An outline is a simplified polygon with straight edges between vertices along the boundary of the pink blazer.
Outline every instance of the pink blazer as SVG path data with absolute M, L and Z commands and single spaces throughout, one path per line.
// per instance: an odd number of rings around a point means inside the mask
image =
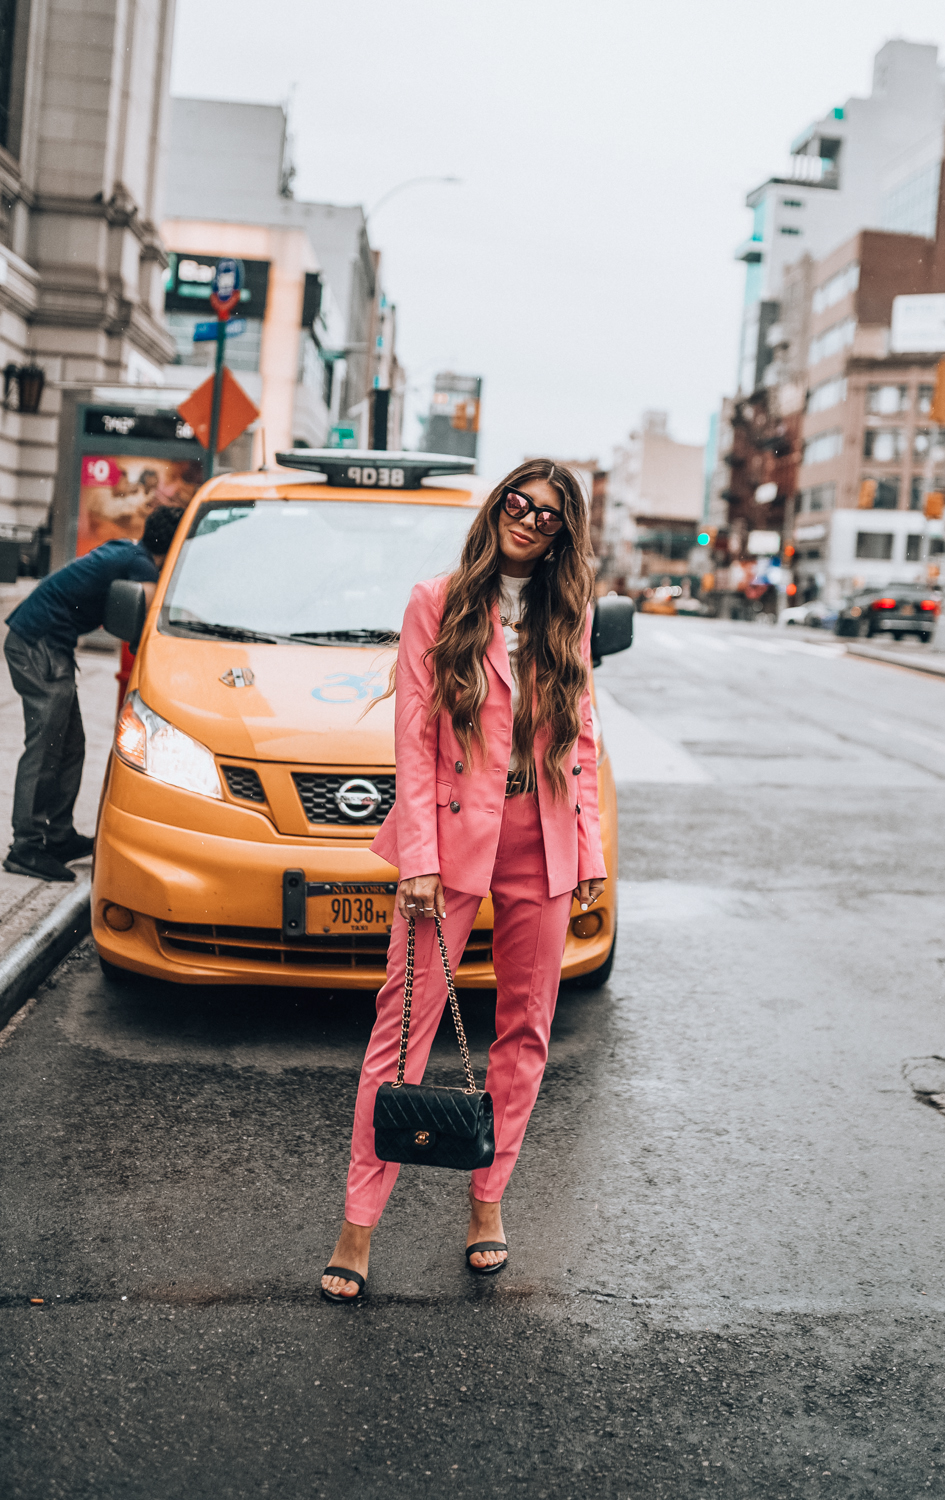
M 370 848 L 398 869 L 401 880 L 438 872 L 445 887 L 481 896 L 488 893 L 497 850 L 512 741 L 511 667 L 497 608 L 493 612 L 493 638 L 483 661 L 490 688 L 481 713 L 489 754 L 467 767 L 448 712 L 428 718 L 433 691 L 433 671 L 425 656 L 438 634 L 447 580 L 441 577 L 415 585 L 404 615 L 396 672 L 395 741 L 397 800 Z M 550 898 L 572 890 L 580 880 L 606 876 L 600 836 L 596 749 L 592 723 L 590 692 L 586 689 L 581 703 L 581 734 L 564 766 L 568 786 L 566 800 L 555 799 L 543 764 L 544 735 L 535 740 L 537 786 Z M 590 611 L 582 651 L 590 665 Z

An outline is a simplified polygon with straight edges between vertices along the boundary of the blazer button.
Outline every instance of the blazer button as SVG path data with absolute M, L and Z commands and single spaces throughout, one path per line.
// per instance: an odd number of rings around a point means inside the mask
M 582 772 L 582 767 L 579 765 L 577 765 L 572 768 L 572 775 L 580 775 Z
M 464 766 L 463 761 L 459 760 L 455 762 L 455 770 L 458 774 L 462 774 L 464 770 Z
M 460 802 L 453 800 L 450 804 L 450 810 L 454 813 L 458 813 L 460 810 Z
M 580 804 L 576 804 L 576 808 L 575 809 L 577 813 L 581 813 L 582 809 Z

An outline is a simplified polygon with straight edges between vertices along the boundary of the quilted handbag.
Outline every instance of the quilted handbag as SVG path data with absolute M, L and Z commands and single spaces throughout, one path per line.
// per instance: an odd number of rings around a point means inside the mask
M 400 1055 L 396 1080 L 379 1085 L 374 1108 L 375 1153 L 381 1160 L 470 1170 L 491 1165 L 495 1155 L 493 1104 L 488 1092 L 477 1091 L 439 914 L 434 919 L 450 1004 L 467 1080 L 466 1089 L 407 1084 L 404 1080 L 408 1044 L 414 968 L 415 918 L 409 918 Z

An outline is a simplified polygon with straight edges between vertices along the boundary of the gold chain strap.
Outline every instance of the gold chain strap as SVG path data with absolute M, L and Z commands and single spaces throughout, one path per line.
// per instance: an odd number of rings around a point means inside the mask
M 463 1061 L 467 1082 L 467 1093 L 477 1092 L 468 1048 L 439 914 L 434 914 L 437 936 L 455 1030 Z M 403 1086 L 407 1054 L 414 974 L 415 946 L 415 919 L 411 916 L 408 921 L 407 945 L 401 1039 L 396 1082 L 393 1087 Z

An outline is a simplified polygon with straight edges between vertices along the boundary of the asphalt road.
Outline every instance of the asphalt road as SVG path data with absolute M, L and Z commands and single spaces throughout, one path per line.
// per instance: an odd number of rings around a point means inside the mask
M 1 1491 L 9 1500 L 216 1500 L 220 1497 L 627 1497 L 945 1496 L 942 1169 L 945 1152 L 945 1045 L 943 893 L 945 683 L 762 628 L 643 618 L 634 650 L 601 670 L 601 711 L 621 780 L 621 932 L 618 965 L 604 990 L 561 994 L 547 1077 L 505 1205 L 512 1266 L 495 1282 L 466 1274 L 463 1177 L 406 1168 L 375 1240 L 367 1303 L 356 1309 L 324 1305 L 317 1291 L 340 1211 L 357 1067 L 371 1024 L 371 1000 L 347 995 L 107 986 L 89 950 L 73 953 L 0 1049 Z M 489 998 L 462 996 L 479 1071 L 490 1039 Z M 433 1058 L 436 1078 L 452 1079 L 454 1044 L 443 1030 Z

